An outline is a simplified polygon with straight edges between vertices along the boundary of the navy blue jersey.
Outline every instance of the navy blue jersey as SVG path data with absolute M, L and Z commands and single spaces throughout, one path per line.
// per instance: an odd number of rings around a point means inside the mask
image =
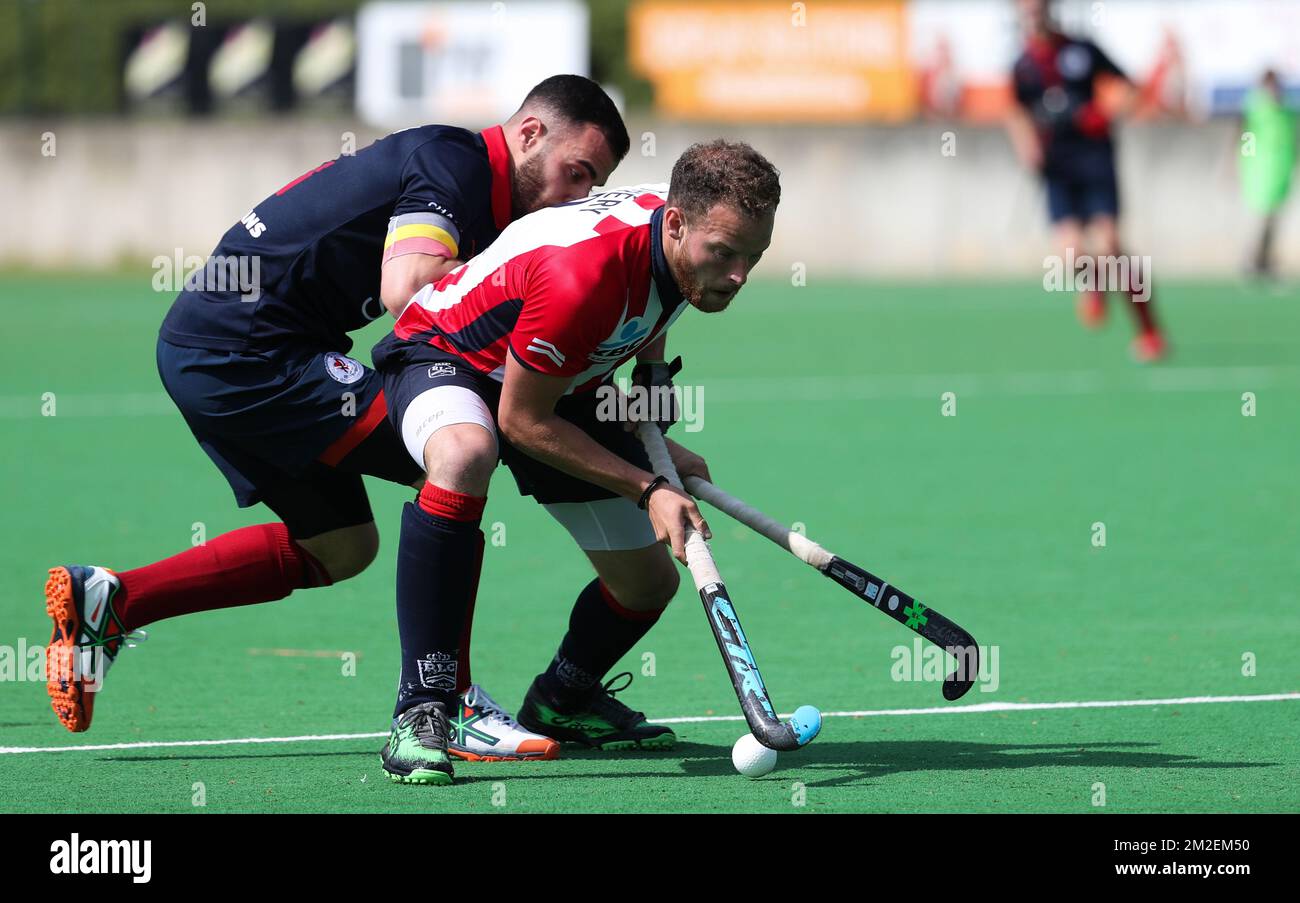
M 1108 162 L 1113 151 L 1108 118 L 1095 102 L 1096 78 L 1100 73 L 1124 78 L 1120 69 L 1092 42 L 1053 33 L 1045 39 L 1031 39 L 1014 65 L 1013 76 L 1016 99 L 1028 112 L 1037 126 L 1044 150 L 1044 170 L 1049 174 L 1065 174 L 1079 167 L 1096 167 Z
M 396 132 L 351 155 L 339 156 L 294 180 L 263 201 L 225 234 L 204 269 L 188 281 L 163 322 L 160 337 L 175 345 L 226 351 L 260 350 L 294 342 L 345 353 L 352 346 L 348 335 L 386 312 L 380 298 L 381 262 L 404 253 L 434 253 L 467 259 L 487 247 L 510 221 L 511 205 L 508 150 L 500 126 L 477 134 L 455 127 L 432 125 Z

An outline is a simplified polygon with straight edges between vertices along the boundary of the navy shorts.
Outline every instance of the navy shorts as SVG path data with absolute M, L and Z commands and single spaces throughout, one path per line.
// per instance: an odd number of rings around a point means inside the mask
M 262 351 L 231 352 L 177 346 L 160 339 L 157 348 L 158 369 L 165 388 L 180 410 L 196 439 L 228 480 L 241 508 L 263 501 L 280 515 L 297 539 L 372 520 L 361 473 L 409 485 L 422 477 L 388 422 L 381 378 L 375 372 L 349 357 L 304 346 L 288 346 Z
M 407 407 L 421 394 L 439 386 L 454 385 L 470 390 L 483 399 L 495 422 L 502 384 L 473 368 L 461 358 L 426 344 L 418 345 L 399 342 L 390 337 L 376 346 L 373 355 L 383 377 L 390 424 L 399 435 Z M 499 458 L 510 470 L 522 495 L 533 496 L 541 504 L 584 502 L 620 498 L 616 493 L 563 472 L 531 457 L 510 444 L 497 430 L 496 435 Z M 629 462 L 648 471 L 651 467 L 646 451 L 635 433 L 626 431 L 620 421 L 603 420 L 596 417 L 600 400 L 595 391 L 561 397 L 555 409 L 557 415 L 576 425 L 603 447 Z
M 1049 217 L 1052 224 L 1067 219 L 1075 219 L 1082 223 L 1102 215 L 1117 217 L 1119 212 L 1119 197 L 1117 180 L 1112 154 L 1099 151 L 1048 167 L 1045 176 Z

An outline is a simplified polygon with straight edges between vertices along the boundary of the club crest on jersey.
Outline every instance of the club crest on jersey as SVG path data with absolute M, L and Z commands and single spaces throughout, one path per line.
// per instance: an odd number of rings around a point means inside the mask
M 639 318 L 634 318 L 625 323 L 616 335 L 601 343 L 589 357 L 592 362 L 601 363 L 620 360 L 641 344 L 649 333 L 651 327 Z
M 357 382 L 364 375 L 364 366 L 357 361 L 341 354 L 334 352 L 328 352 L 323 359 L 328 375 L 337 382 L 344 384 L 351 384 Z

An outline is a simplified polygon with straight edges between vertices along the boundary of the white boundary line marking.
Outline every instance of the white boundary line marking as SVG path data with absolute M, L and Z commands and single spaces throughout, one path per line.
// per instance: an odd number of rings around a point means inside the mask
M 998 712 L 1184 705 L 1222 703 L 1289 701 L 1300 700 L 1300 692 L 1254 695 L 1216 696 L 1198 696 L 1160 699 L 1026 703 L 989 702 L 965 706 L 825 712 L 822 717 L 863 717 L 985 713 Z M 0 747 L 0 754 L 15 754 L 195 747 L 209 746 L 374 739 L 388 737 L 387 731 L 362 733 L 310 735 L 262 738 L 240 738 L 212 740 L 170 741 L 43 747 Z M 717 722 L 744 722 L 743 715 L 695 716 L 649 719 L 655 723 L 666 724 Z M 791 714 L 785 713 L 780 718 L 788 718 Z

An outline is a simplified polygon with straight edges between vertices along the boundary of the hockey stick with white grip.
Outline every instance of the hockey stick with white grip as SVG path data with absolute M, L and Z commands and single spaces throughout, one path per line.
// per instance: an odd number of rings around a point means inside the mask
M 687 533 L 685 548 L 688 566 L 751 733 L 763 746 L 783 751 L 796 749 L 812 741 L 821 728 L 821 714 L 815 707 L 808 705 L 799 707 L 788 722 L 781 723 L 771 702 L 727 589 L 723 583 L 706 540 L 692 527 Z M 652 423 L 641 423 L 637 434 L 645 446 L 654 472 L 665 476 L 674 487 L 683 488 L 659 427 Z

